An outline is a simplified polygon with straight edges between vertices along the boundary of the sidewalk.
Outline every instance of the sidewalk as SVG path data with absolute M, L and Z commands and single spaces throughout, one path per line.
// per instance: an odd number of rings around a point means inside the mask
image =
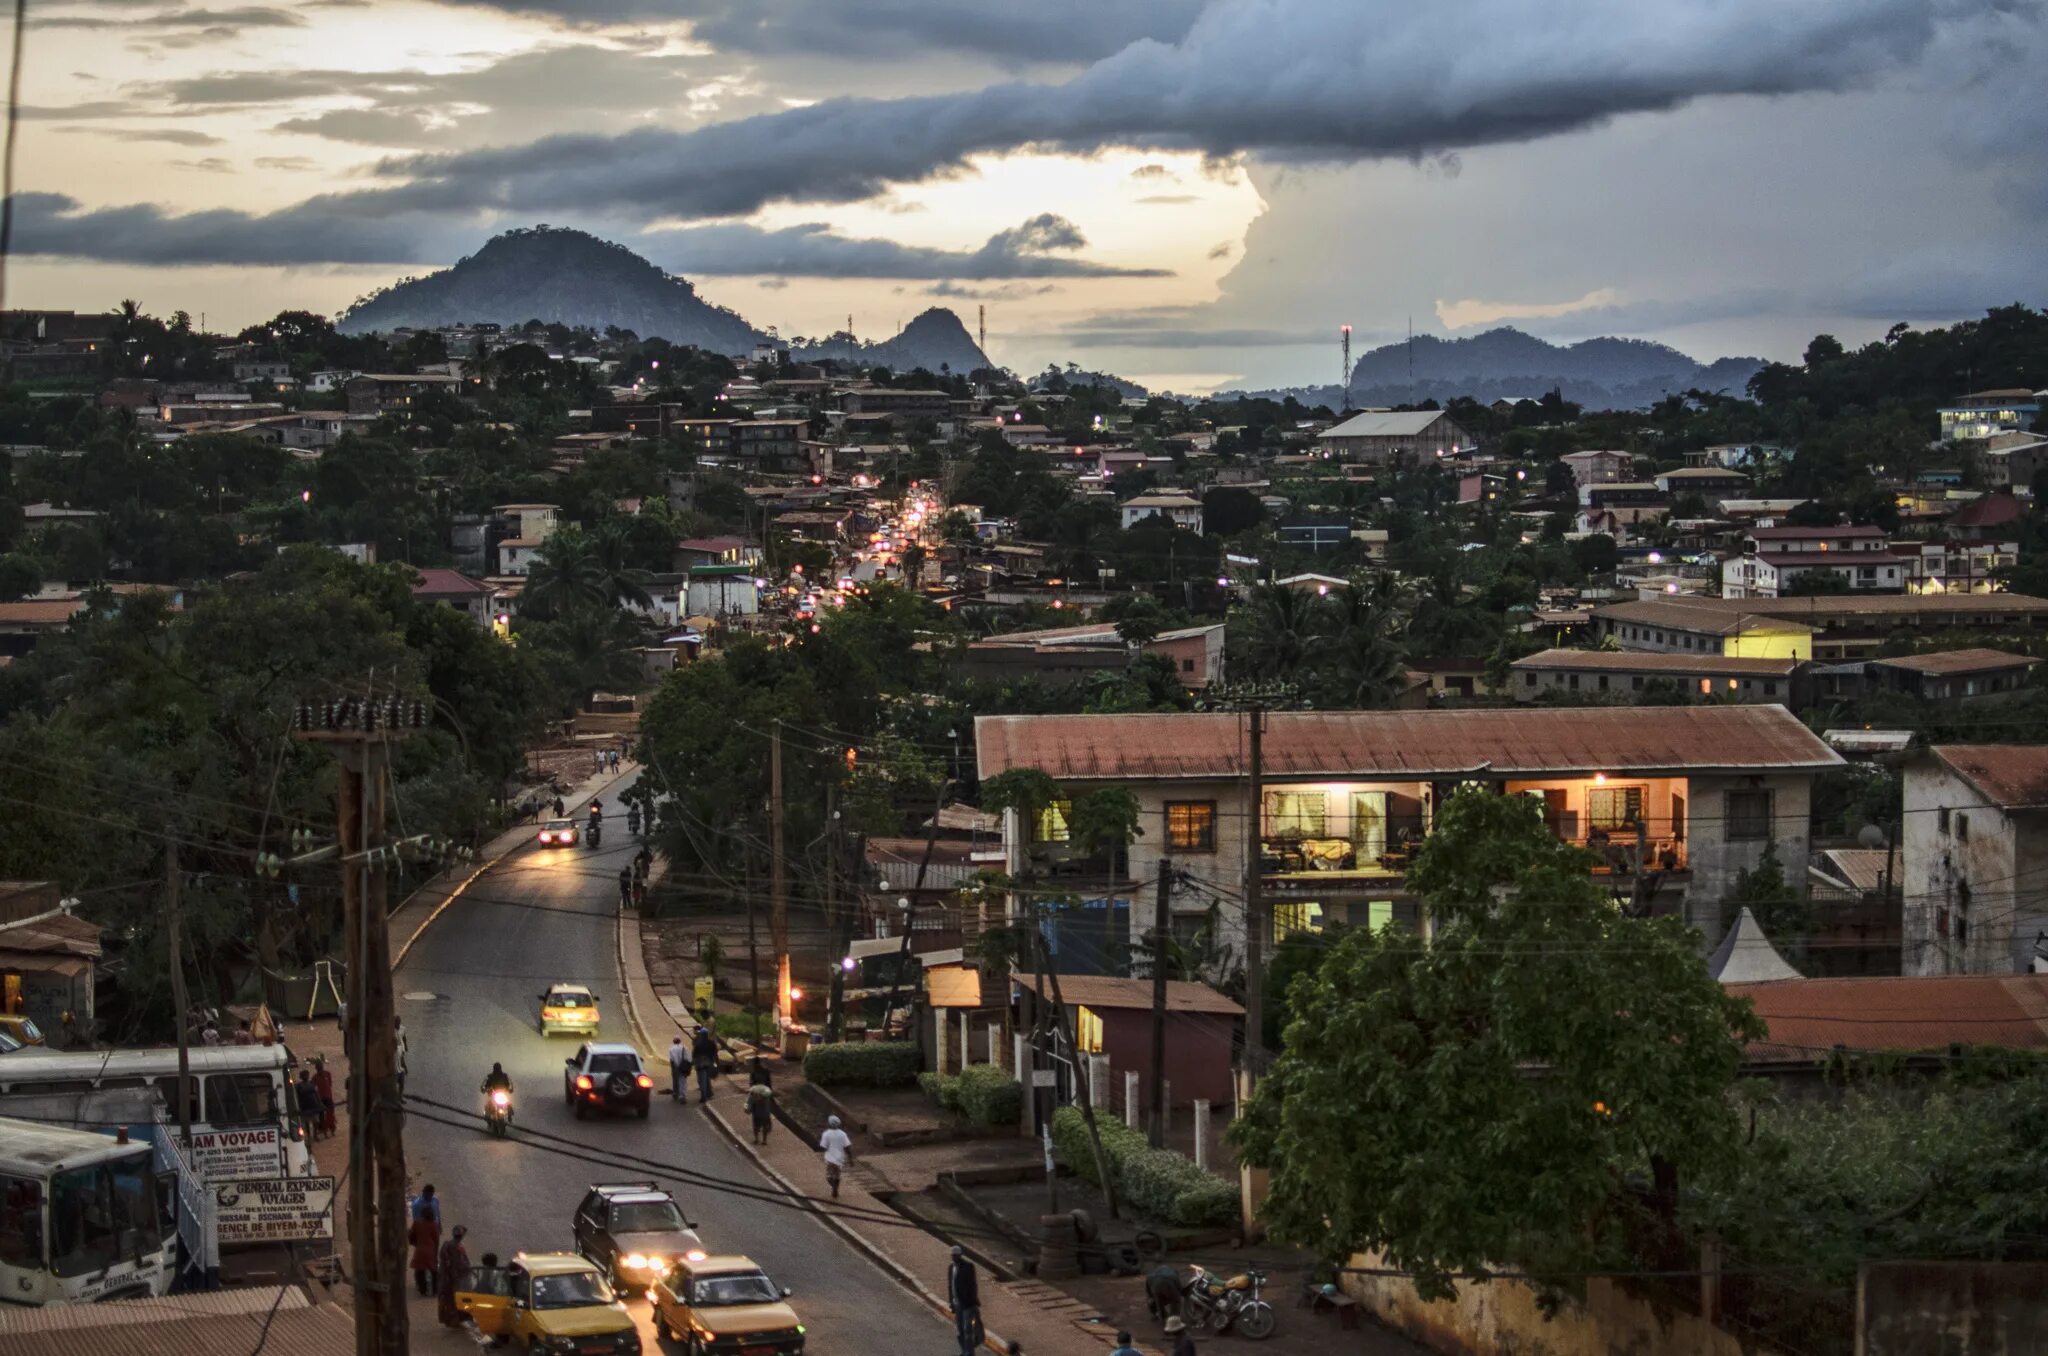
M 985 1274 L 981 1291 L 986 1347 L 1000 1355 L 1015 1343 L 1028 1353 L 1090 1353 L 1114 1347 L 1115 1330 L 1095 1310 L 1032 1278 L 1006 1285 Z M 823 1222 L 942 1315 L 947 1313 L 943 1295 L 950 1254 L 950 1244 L 905 1219 L 903 1228 L 851 1221 L 831 1213 L 829 1200 L 811 1208 Z M 822 1164 L 815 1150 L 784 1127 L 778 1127 L 766 1146 L 755 1146 L 742 1118 L 744 1079 L 729 1073 L 720 1079 L 724 1096 L 703 1109 L 741 1151 L 789 1195 L 813 1200 L 825 1191 Z M 692 1020 L 680 995 L 658 991 L 649 976 L 639 941 L 637 916 L 622 916 L 618 930 L 619 960 L 629 1014 L 649 1058 L 657 1058 L 674 1033 Z M 857 1155 L 842 1184 L 844 1204 L 868 1212 L 894 1213 L 884 1197 L 898 1190 L 865 1155 Z

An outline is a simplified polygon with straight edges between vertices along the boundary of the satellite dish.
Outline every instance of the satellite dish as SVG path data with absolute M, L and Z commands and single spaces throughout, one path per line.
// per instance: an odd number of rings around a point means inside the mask
M 1867 824 L 1858 831 L 1857 840 L 1860 846 L 1867 849 L 1887 849 L 1889 845 L 1885 832 L 1875 824 Z

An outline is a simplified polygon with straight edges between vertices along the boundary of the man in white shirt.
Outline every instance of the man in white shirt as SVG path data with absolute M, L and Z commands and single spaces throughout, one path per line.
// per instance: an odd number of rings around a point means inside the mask
M 819 1146 L 824 1157 L 826 1177 L 833 1198 L 838 1199 L 842 1170 L 851 1160 L 851 1139 L 841 1127 L 840 1117 L 828 1116 L 827 1129 L 820 1135 Z
M 668 1051 L 668 1060 L 672 1074 L 672 1089 L 675 1100 L 680 1103 L 686 1100 L 690 1059 L 690 1050 L 679 1033 L 673 1039 Z

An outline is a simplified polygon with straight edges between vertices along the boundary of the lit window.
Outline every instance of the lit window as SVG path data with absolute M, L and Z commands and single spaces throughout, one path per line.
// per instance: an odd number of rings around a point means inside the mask
M 1212 801 L 1196 802 L 1167 802 L 1166 808 L 1168 850 L 1187 852 L 1205 852 L 1215 850 L 1216 803 Z
M 1268 833 L 1274 837 L 1324 838 L 1327 814 L 1326 795 L 1322 792 L 1272 791 L 1267 794 L 1265 807 Z
M 1071 812 L 1071 801 L 1059 800 L 1044 807 L 1039 811 L 1033 833 L 1033 841 L 1040 843 L 1063 843 L 1069 841 L 1070 835 L 1069 817 Z

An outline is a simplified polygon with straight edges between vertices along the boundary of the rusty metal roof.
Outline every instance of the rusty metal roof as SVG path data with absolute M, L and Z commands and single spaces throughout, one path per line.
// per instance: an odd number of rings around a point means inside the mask
M 165 1356 L 212 1356 L 255 1349 L 260 1340 L 269 1349 L 297 1356 L 354 1356 L 356 1331 L 350 1313 L 332 1304 L 308 1305 L 302 1291 L 287 1289 L 263 1337 L 265 1321 L 278 1291 L 262 1289 L 88 1305 L 53 1306 L 0 1313 L 0 1346 L 11 1356 Z M 234 1303 L 216 1303 L 231 1294 Z
M 1750 600 L 1674 596 L 1660 599 L 1628 601 L 1604 605 L 1595 609 L 1593 616 L 1605 620 L 1621 621 L 1717 636 L 1725 636 L 1765 627 L 1777 629 L 1802 629 L 1799 624 L 1765 616 L 1746 606 Z
M 1930 751 L 1993 803 L 2006 808 L 2016 808 L 2048 805 L 2048 744 L 2015 744 L 2011 745 L 1946 745 L 1933 747 Z
M 1809 979 L 1727 986 L 1728 993 L 1749 998 L 1770 1029 L 1767 1038 L 1748 1048 L 1751 1060 L 1782 1062 L 1821 1058 L 1838 1045 L 1853 1051 L 1944 1051 L 1951 1045 L 1996 1046 L 2015 1049 L 2048 1049 L 2048 975 L 1911 977 L 1885 976 Z
M 1929 675 L 1949 675 L 1999 670 L 2017 667 L 2030 667 L 2041 662 L 2037 657 L 1989 648 L 1966 648 L 1927 654 L 1876 658 L 1867 662 Z
M 1780 706 L 1530 708 L 1454 711 L 1278 712 L 1265 716 L 1264 774 L 1274 781 L 1347 777 L 1409 779 L 1490 775 L 1527 776 L 1563 773 L 1817 770 L 1841 765 L 1843 760 Z M 1246 717 L 1232 713 L 984 716 L 976 718 L 977 765 L 982 779 L 1018 767 L 1039 768 L 1058 780 L 1219 779 L 1247 775 Z
M 1087 975 L 1061 975 L 1059 980 L 1060 996 L 1066 1003 L 1104 1010 L 1151 1009 L 1153 1001 L 1153 981 L 1148 979 Z M 1245 1011 L 1238 1003 L 1200 982 L 1168 980 L 1165 1009 L 1170 1012 L 1240 1015 Z M 1010 981 L 1020 990 L 1032 992 L 1033 978 L 1013 970 Z M 1051 982 L 1042 980 L 1041 994 L 1049 1001 L 1052 995 Z
M 1662 672 L 1710 675 L 1788 677 L 1800 667 L 1800 661 L 1786 659 L 1745 658 L 1711 654 L 1691 655 L 1680 653 L 1595 651 L 1555 648 L 1516 660 L 1509 666 L 1514 669 L 1528 669 L 1619 673 L 1638 672 Z

